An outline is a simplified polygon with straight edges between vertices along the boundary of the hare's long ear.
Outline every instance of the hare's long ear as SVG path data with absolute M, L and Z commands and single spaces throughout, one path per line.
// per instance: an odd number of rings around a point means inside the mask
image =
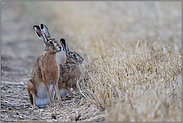
M 50 38 L 50 34 L 48 28 L 47 29 L 46 25 L 42 24 L 40 24 L 41 29 L 45 36 L 45 38 Z
M 41 30 L 39 26 L 38 25 L 34 25 L 33 28 L 34 29 L 36 34 L 38 38 L 44 41 L 44 43 L 48 43 L 47 42 L 45 38 L 44 35 Z
M 64 38 L 60 38 L 60 42 L 63 48 L 63 49 L 67 54 L 69 51 L 69 50 L 66 40 Z

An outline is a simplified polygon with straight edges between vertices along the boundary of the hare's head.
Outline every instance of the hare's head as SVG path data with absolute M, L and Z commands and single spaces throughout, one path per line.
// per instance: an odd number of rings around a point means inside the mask
M 61 38 L 60 41 L 64 51 L 66 54 L 66 62 L 68 63 L 81 64 L 85 61 L 84 60 L 78 53 L 74 52 L 70 52 L 66 41 L 64 38 Z
M 63 48 L 59 41 L 54 38 L 51 38 L 48 28 L 43 24 L 40 24 L 40 28 L 38 25 L 34 25 L 33 28 L 34 29 L 37 36 L 37 37 L 43 41 L 46 47 L 46 49 L 44 50 L 48 51 L 59 52 L 63 50 Z

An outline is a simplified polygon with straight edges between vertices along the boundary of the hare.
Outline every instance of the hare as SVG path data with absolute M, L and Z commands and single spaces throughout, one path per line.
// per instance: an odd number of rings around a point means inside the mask
M 70 89 L 71 87 L 76 91 L 78 92 L 79 90 L 77 87 L 77 81 L 81 80 L 80 79 L 81 73 L 81 69 L 79 65 L 83 63 L 84 61 L 84 60 L 78 53 L 74 52 L 70 52 L 68 47 L 67 44 L 66 40 L 63 38 L 61 38 L 60 41 L 63 47 L 64 52 L 65 50 L 66 58 L 65 63 L 61 64 L 59 64 L 59 70 L 60 74 L 58 82 L 58 87 L 60 91 L 60 93 L 63 88 L 69 93 L 69 95 L 73 97 L 73 94 Z
M 54 105 L 53 98 L 55 94 L 55 85 L 56 87 L 56 91 L 60 106 L 63 106 L 61 102 L 61 100 L 58 87 L 59 71 L 59 67 L 57 63 L 56 56 L 57 52 L 63 51 L 63 48 L 59 41 L 54 38 L 51 38 L 48 28 L 43 24 L 40 24 L 40 28 L 38 25 L 34 25 L 33 28 L 34 29 L 37 36 L 37 37 L 43 41 L 45 45 L 45 49 L 44 53 L 39 56 L 36 60 L 32 71 L 31 78 L 27 83 L 27 90 L 29 95 L 30 101 L 34 108 L 38 106 L 39 107 L 50 104 L 50 105 L 52 109 Z

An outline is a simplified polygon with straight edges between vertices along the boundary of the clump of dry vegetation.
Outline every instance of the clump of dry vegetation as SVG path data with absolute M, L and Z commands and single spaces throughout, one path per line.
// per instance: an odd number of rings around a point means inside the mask
M 79 84 L 83 96 L 76 100 L 72 99 L 72 104 L 64 101 L 66 107 L 65 109 L 58 107 L 54 110 L 54 114 L 60 114 L 56 116 L 57 121 L 94 121 L 95 119 L 104 118 L 100 121 L 182 121 L 182 75 L 182 57 L 181 22 L 181 6 L 180 2 L 53 2 L 42 3 L 36 2 L 36 4 L 21 4 L 29 15 L 30 15 L 33 22 L 40 23 L 44 23 L 49 26 L 51 31 L 55 31 L 55 34 L 58 38 L 63 37 L 67 40 L 69 46 L 72 51 L 76 51 L 84 57 L 85 61 L 82 67 L 83 69 L 83 79 Z M 34 10 L 39 9 L 36 14 L 31 11 L 32 7 Z M 44 12 L 45 7 L 49 10 L 48 14 Z M 44 6 L 42 9 L 39 5 Z M 41 17 L 38 15 L 44 15 Z M 35 22 L 39 20 L 41 22 Z
M 93 103 L 102 110 L 107 111 L 107 121 L 181 121 L 182 107 L 182 100 L 181 96 L 182 80 L 181 75 L 182 67 L 181 62 L 182 54 L 181 45 L 180 30 L 175 33 L 168 30 L 169 27 L 177 30 L 178 25 L 175 24 L 175 20 L 171 19 L 174 15 L 168 15 L 174 10 L 175 14 L 176 8 L 170 3 L 163 3 L 173 9 L 169 11 L 165 6 L 159 3 L 150 3 L 146 4 L 149 8 L 142 5 L 129 3 L 124 3 L 125 5 L 115 3 L 93 4 L 93 11 L 81 11 L 87 7 L 91 8 L 88 4 L 84 3 L 82 5 L 86 7 L 79 8 L 78 7 L 76 13 L 71 10 L 75 10 L 75 4 L 70 4 L 68 11 L 74 12 L 71 17 L 70 15 L 67 23 L 73 22 L 75 24 L 64 24 L 68 30 L 70 29 L 79 40 L 71 41 L 70 45 L 77 42 L 77 47 L 72 49 L 79 50 L 82 54 L 86 53 L 88 56 L 87 62 L 85 68 L 87 77 L 85 90 Z M 133 9 L 130 10 L 124 7 L 127 4 Z M 156 14 L 147 12 L 154 10 Z M 169 23 L 174 23 L 173 25 L 165 25 Z M 77 18 L 82 16 L 82 21 Z M 170 22 L 165 22 L 166 18 Z M 61 21 L 65 17 L 61 17 Z M 174 5 L 178 5 L 176 2 Z M 174 35 L 180 35 L 177 37 Z

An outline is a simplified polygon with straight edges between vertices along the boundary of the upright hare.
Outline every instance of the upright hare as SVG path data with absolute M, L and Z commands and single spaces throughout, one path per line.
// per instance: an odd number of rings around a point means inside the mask
M 81 73 L 81 69 L 79 65 L 83 63 L 84 61 L 84 60 L 78 53 L 74 52 L 70 52 L 68 47 L 67 44 L 66 40 L 63 38 L 61 38 L 60 41 L 62 45 L 66 55 L 66 58 L 65 63 L 61 64 L 59 64 L 60 74 L 58 84 L 58 85 L 60 92 L 62 88 L 66 89 L 66 90 L 69 94 L 69 95 L 73 97 L 73 95 L 70 89 L 72 87 L 75 91 L 79 91 L 77 87 L 77 83 L 80 79 Z
M 60 105 L 63 106 L 61 100 L 58 87 L 59 71 L 59 67 L 56 60 L 56 53 L 61 51 L 64 49 L 63 48 L 59 41 L 58 42 L 55 38 L 51 38 L 48 28 L 43 24 L 41 24 L 40 27 L 38 25 L 34 25 L 33 28 L 34 29 L 37 36 L 37 37 L 43 41 L 45 45 L 45 49 L 44 53 L 37 58 L 34 65 L 31 76 L 27 84 L 27 90 L 29 95 L 30 101 L 34 109 L 37 105 L 39 107 L 43 107 L 49 104 L 52 108 L 54 105 L 53 99 L 52 99 L 55 94 L 55 86 L 56 88 L 57 95 Z

